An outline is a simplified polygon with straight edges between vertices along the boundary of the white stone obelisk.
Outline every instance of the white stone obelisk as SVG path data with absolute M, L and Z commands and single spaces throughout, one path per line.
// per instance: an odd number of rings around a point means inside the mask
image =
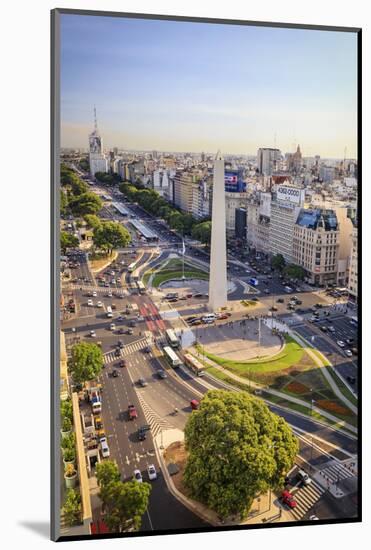
M 214 311 L 227 305 L 227 268 L 226 245 L 226 227 L 225 194 L 224 158 L 218 150 L 214 163 L 212 203 L 212 219 L 211 242 L 209 289 L 209 298 L 208 307 L 210 311 Z

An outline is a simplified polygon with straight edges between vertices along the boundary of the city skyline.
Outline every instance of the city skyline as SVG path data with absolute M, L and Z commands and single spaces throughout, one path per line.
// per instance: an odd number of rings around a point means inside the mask
M 356 108 L 357 87 L 356 38 L 350 33 L 182 22 L 124 19 L 63 15 L 61 50 L 61 139 L 63 147 L 87 147 L 87 137 L 93 129 L 93 105 L 97 106 L 99 130 L 105 146 L 141 150 L 215 151 L 219 148 L 230 154 L 255 154 L 259 147 L 277 147 L 284 153 L 300 145 L 304 156 L 320 155 L 329 158 L 343 158 L 346 147 L 348 158 L 357 158 L 357 131 Z

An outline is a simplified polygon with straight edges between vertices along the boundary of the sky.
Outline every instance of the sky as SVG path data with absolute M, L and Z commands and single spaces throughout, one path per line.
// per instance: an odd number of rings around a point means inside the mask
M 259 147 L 279 147 L 285 154 L 300 145 L 303 155 L 342 158 L 346 147 L 346 158 L 357 158 L 357 39 L 354 33 L 272 28 L 235 25 L 115 18 L 98 16 L 61 15 L 61 147 L 88 147 L 88 135 L 93 129 L 93 110 L 96 105 L 99 131 L 105 148 L 170 151 L 214 152 L 221 148 L 223 153 L 255 154 Z

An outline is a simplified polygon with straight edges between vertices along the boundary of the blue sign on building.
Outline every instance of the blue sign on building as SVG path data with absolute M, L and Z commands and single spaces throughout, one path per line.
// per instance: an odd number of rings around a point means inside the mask
M 242 178 L 243 170 L 225 170 L 225 191 L 230 192 L 244 192 L 246 189 L 246 185 Z

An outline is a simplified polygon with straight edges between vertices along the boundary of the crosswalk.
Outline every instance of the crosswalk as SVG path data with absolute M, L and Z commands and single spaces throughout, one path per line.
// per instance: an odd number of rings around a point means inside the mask
M 131 343 L 124 346 L 124 348 L 120 349 L 120 355 L 118 356 L 114 350 L 108 352 L 104 354 L 104 360 L 105 364 L 109 364 L 119 359 L 134 353 L 141 350 L 148 345 L 148 341 L 146 337 Z
M 298 520 L 302 519 L 307 513 L 316 503 L 321 497 L 326 490 L 325 488 L 321 487 L 321 485 L 312 479 L 310 484 L 299 488 L 295 491 L 291 491 L 295 499 L 297 506 L 291 510 L 294 517 Z
M 120 295 L 121 296 L 127 296 L 128 294 L 127 290 L 123 288 L 111 287 L 102 287 L 91 285 L 83 284 L 85 285 L 77 285 L 73 284 L 75 285 L 70 285 L 63 290 L 69 291 L 74 290 L 80 290 L 84 292 L 89 292 L 96 291 L 98 295 L 103 295 L 101 296 L 107 295 L 110 290 L 114 296 Z
M 356 470 L 351 466 L 352 462 L 348 461 L 344 464 L 337 461 L 333 460 L 327 463 L 326 463 L 325 467 L 318 471 L 316 478 L 321 483 L 325 486 L 329 484 L 337 483 L 342 480 L 356 476 Z
M 137 392 L 138 398 L 146 419 L 146 421 L 151 427 L 151 432 L 153 437 L 155 437 L 163 430 L 167 430 L 173 428 L 173 427 L 168 420 L 161 418 L 146 402 L 142 396 L 140 392 Z

